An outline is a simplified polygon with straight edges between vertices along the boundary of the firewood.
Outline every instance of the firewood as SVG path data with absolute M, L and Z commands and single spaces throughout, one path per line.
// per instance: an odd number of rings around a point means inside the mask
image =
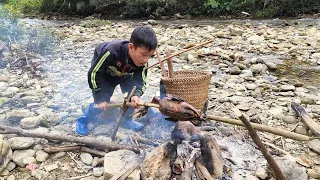
M 106 151 L 106 150 L 115 151 L 113 150 L 125 149 L 133 151 L 137 153 L 141 153 L 140 152 L 139 150 L 135 148 L 130 146 L 122 145 L 116 143 L 112 143 L 97 139 L 93 137 L 77 137 L 69 135 L 65 135 L 49 133 L 45 133 L 35 132 L 31 130 L 26 130 L 19 128 L 1 125 L 0 126 L 0 134 L 15 134 L 28 137 L 44 138 L 47 139 L 63 141 L 72 142 L 82 144 L 99 149 Z
M 269 164 L 275 175 L 277 180 L 285 180 L 285 178 L 281 170 L 276 162 L 270 154 L 260 139 L 258 135 L 253 127 L 249 121 L 241 112 L 241 111 L 236 108 L 233 109 L 233 110 L 235 114 L 245 125 L 248 130 L 249 134 L 254 142 L 259 148 L 265 158 Z
M 217 179 L 218 179 L 222 178 L 223 172 L 223 163 L 222 156 L 220 148 L 217 143 L 213 135 L 204 135 L 200 137 L 201 157 L 202 161 L 212 178 Z
M 196 169 L 198 173 L 200 180 L 214 180 L 214 179 L 210 174 L 202 161 L 203 160 L 197 159 L 195 162 Z

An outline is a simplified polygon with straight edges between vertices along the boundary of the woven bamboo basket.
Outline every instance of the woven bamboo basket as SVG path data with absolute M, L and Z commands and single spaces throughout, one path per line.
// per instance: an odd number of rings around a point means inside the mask
M 162 78 L 162 81 L 166 88 L 167 94 L 175 95 L 181 97 L 187 102 L 196 108 L 202 110 L 204 106 L 208 96 L 208 92 L 209 88 L 210 80 L 212 76 L 212 73 L 198 71 L 190 70 L 181 70 L 183 71 L 178 71 L 174 72 L 174 77 L 172 78 Z

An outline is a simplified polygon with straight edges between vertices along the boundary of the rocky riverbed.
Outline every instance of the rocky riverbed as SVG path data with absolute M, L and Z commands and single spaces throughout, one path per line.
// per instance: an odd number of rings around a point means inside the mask
M 320 67 L 320 21 L 305 22 L 296 20 L 286 20 L 275 23 L 271 21 L 232 21 L 220 23 L 205 23 L 175 22 L 148 20 L 150 21 L 116 21 L 106 25 L 89 28 L 85 28 L 73 23 L 52 27 L 62 40 L 56 47 L 54 55 L 44 57 L 43 70 L 40 78 L 23 69 L 9 67 L 0 69 L 0 121 L 2 125 L 18 126 L 24 129 L 69 135 L 74 135 L 74 125 L 76 118 L 82 115 L 81 107 L 89 101 L 91 92 L 87 84 L 87 73 L 95 46 L 101 42 L 116 39 L 128 39 L 135 25 L 151 25 L 156 32 L 159 43 L 159 51 L 163 57 L 167 51 L 174 53 L 210 39 L 214 39 L 213 43 L 173 58 L 174 70 L 201 70 L 215 73 L 210 82 L 208 114 L 235 118 L 231 108 L 237 107 L 253 122 L 288 130 L 298 133 L 311 136 L 309 130 L 296 116 L 290 105 L 292 101 L 301 104 L 313 119 L 320 123 L 320 87 L 319 83 Z M 2 179 L 64 179 L 86 175 L 83 179 L 103 179 L 103 172 L 113 174 L 122 166 L 121 157 L 132 157 L 132 151 L 120 150 L 105 155 L 115 162 L 105 166 L 92 164 L 97 159 L 96 155 L 75 151 L 71 152 L 47 153 L 42 150 L 48 145 L 65 145 L 69 143 L 28 137 L 21 137 L 14 135 L 5 135 L 1 139 L 2 149 L 1 153 L 6 161 L 0 166 Z M 245 128 L 212 121 L 208 123 L 214 127 L 214 131 L 207 132 L 215 136 L 222 151 L 226 174 L 225 179 L 269 179 L 267 164 L 265 159 L 249 137 Z M 288 179 L 320 179 L 320 141 L 300 142 L 259 131 L 260 139 L 275 147 L 267 146 L 283 170 Z M 158 143 L 168 141 L 174 124 L 159 122 L 160 114 L 156 109 L 152 109 L 153 114 L 142 120 L 147 123 L 145 129 L 137 134 Z M 115 108 L 108 112 L 109 120 L 90 124 L 91 136 L 111 142 L 110 134 L 119 111 Z M 153 68 L 148 73 L 147 89 L 142 99 L 150 102 L 152 97 L 159 94 L 160 68 Z M 135 132 L 120 128 L 117 143 L 137 146 L 149 153 L 153 147 L 135 143 L 130 138 Z M 119 92 L 114 94 L 113 102 L 121 102 L 124 96 Z M 130 177 L 138 179 L 140 171 L 136 170 Z M 149 65 L 157 62 L 157 58 L 151 58 Z M 297 159 L 305 163 L 296 163 Z

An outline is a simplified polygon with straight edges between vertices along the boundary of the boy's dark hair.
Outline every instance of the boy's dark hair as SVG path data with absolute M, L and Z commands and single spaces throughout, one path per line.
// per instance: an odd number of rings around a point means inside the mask
M 136 47 L 134 48 L 141 47 L 145 47 L 150 51 L 156 49 L 157 45 L 157 40 L 155 32 L 153 29 L 147 26 L 139 26 L 135 28 L 131 35 L 130 42 Z

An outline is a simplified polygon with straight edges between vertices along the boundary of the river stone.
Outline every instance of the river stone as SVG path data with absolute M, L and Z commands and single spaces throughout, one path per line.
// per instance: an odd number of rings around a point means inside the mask
M 0 135 L 0 158 L 2 162 L 0 165 L 0 172 L 4 170 L 8 164 L 12 159 L 12 150 L 9 145 L 8 141 L 4 139 L 3 135 Z
M 254 45 L 255 44 L 260 44 L 264 39 L 264 37 L 257 35 L 254 35 L 250 36 L 247 40 L 249 43 Z
M 13 152 L 13 163 L 14 161 L 17 165 L 21 167 L 25 167 L 27 165 L 23 163 L 23 159 L 27 158 L 28 157 L 33 157 L 35 155 L 35 151 L 31 149 L 27 149 L 29 150 L 17 150 Z
M 38 97 L 36 96 L 26 96 L 21 98 L 20 97 L 20 101 L 21 103 L 27 105 L 25 104 L 38 103 L 42 100 Z
M 60 123 L 61 121 L 61 117 L 58 115 L 52 112 L 51 113 L 41 114 L 38 116 L 41 122 L 44 127 L 51 127 L 56 125 Z
M 14 137 L 9 139 L 8 140 L 8 141 L 12 150 L 18 150 L 27 149 L 34 145 L 35 143 L 35 142 L 34 138 L 28 137 Z
M 315 152 L 319 154 L 320 154 L 320 140 L 318 139 L 314 139 L 316 140 L 311 140 L 308 144 L 309 148 Z
M 280 87 L 280 91 L 286 92 L 287 91 L 294 91 L 295 90 L 295 86 L 291 85 L 281 85 Z
M 118 151 L 113 151 L 105 154 L 104 161 L 104 177 L 105 179 L 109 179 L 111 178 L 115 175 L 119 173 L 119 170 L 123 169 L 126 165 L 126 164 L 131 163 L 131 159 L 135 157 L 136 155 L 133 151 L 125 150 L 116 150 Z M 129 179 L 136 180 L 140 180 L 140 173 L 138 170 L 134 170 L 128 177 Z
M 10 100 L 10 98 L 4 97 L 0 97 L 0 108 L 2 106 Z
M 290 91 L 286 91 L 288 92 L 279 92 L 279 95 L 286 97 L 294 97 L 295 96 L 294 92 Z
M 51 108 L 43 107 L 45 108 L 41 108 L 34 111 L 38 114 L 47 114 L 48 112 L 48 114 L 53 112 L 53 109 Z
M 2 92 L 6 90 L 8 86 L 8 83 L 4 82 L 1 82 L 0 80 L 0 91 Z
M 42 162 L 46 161 L 49 156 L 50 155 L 42 150 L 38 150 L 36 153 L 36 159 L 38 162 Z
M 27 129 L 29 129 L 37 127 L 41 124 L 41 119 L 38 117 L 29 117 L 21 119 L 19 126 L 22 128 Z
M 170 40 L 170 38 L 168 37 L 163 37 L 159 39 L 159 45 L 163 44 Z
M 37 162 L 35 158 L 33 157 L 27 157 L 23 159 L 22 162 L 23 164 L 27 165 L 31 164 L 35 164 Z
M 250 67 L 250 68 L 253 74 L 258 74 L 262 72 L 263 68 L 263 64 L 255 64 Z
M 308 128 L 305 126 L 297 126 L 295 130 L 295 132 L 299 134 L 308 135 Z
M 261 167 L 257 169 L 256 174 L 257 177 L 263 180 L 267 178 L 268 176 L 267 171 L 265 170 L 266 169 Z
M 91 154 L 87 153 L 82 153 L 81 152 L 80 157 L 83 163 L 87 165 L 91 165 L 93 161 L 93 158 Z
M 16 164 L 13 162 L 11 161 L 7 164 L 6 169 L 6 170 L 10 171 L 9 172 L 13 170 L 14 168 L 15 170 Z
M 277 163 L 284 175 L 287 180 L 291 179 L 291 180 L 295 179 L 300 180 L 307 180 L 308 178 L 305 168 L 296 163 L 295 159 L 294 159 L 287 156 L 283 157 L 274 157 Z M 271 169 L 268 163 L 268 167 L 269 171 Z
M 252 83 L 248 84 L 245 85 L 245 86 L 247 90 L 255 90 L 257 87 L 257 85 Z
M 239 67 L 237 66 L 233 66 L 235 67 L 232 67 L 229 71 L 231 75 L 237 75 L 241 74 L 241 71 Z
M 317 170 L 311 169 L 307 169 L 307 175 L 312 178 L 317 179 L 319 179 L 320 177 L 320 172 L 315 171 Z
M 25 109 L 21 109 L 23 110 L 14 110 L 6 114 L 6 120 L 13 122 L 18 122 L 22 119 L 28 117 L 34 116 L 34 113 L 29 110 Z
M 0 92 L 0 96 L 7 97 L 12 97 L 19 92 L 19 88 L 17 87 L 8 87 L 4 92 Z
M 103 175 L 104 169 L 103 167 L 97 167 L 93 168 L 93 174 L 95 177 L 99 177 Z
M 298 123 L 298 119 L 294 116 L 287 115 L 283 115 L 282 117 L 281 115 L 281 120 L 289 124 L 294 124 Z

